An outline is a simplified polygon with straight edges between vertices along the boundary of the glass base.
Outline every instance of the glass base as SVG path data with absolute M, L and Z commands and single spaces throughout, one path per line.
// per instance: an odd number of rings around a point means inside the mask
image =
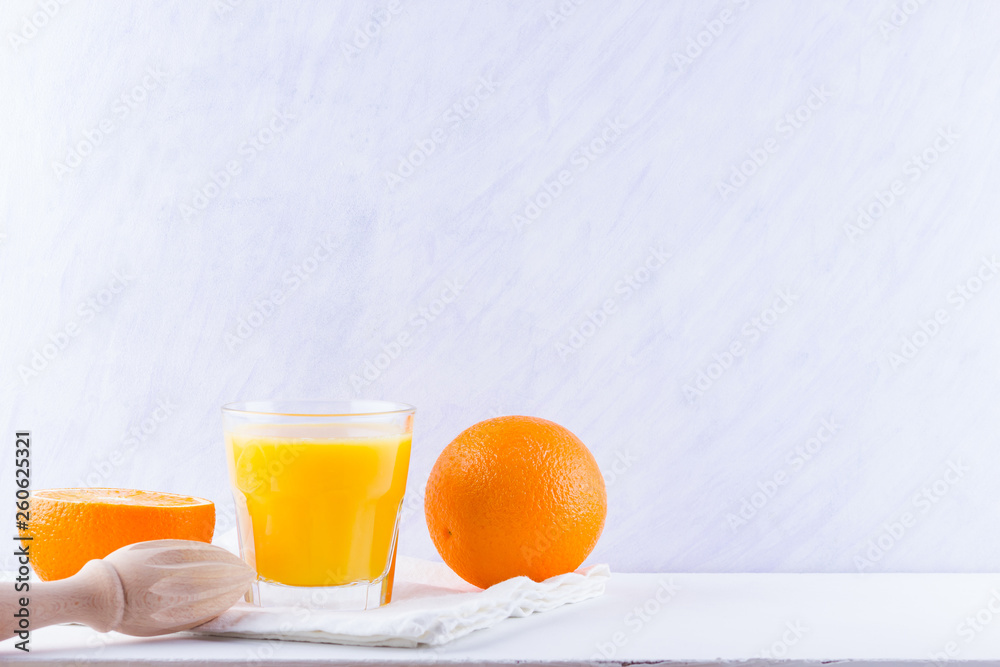
M 302 608 L 347 611 L 357 611 L 377 608 L 388 603 L 391 597 L 391 578 L 387 576 L 377 581 L 356 583 L 348 585 L 324 587 L 309 587 L 291 586 L 260 580 L 253 584 L 247 601 L 257 606 L 268 607 L 298 607 Z

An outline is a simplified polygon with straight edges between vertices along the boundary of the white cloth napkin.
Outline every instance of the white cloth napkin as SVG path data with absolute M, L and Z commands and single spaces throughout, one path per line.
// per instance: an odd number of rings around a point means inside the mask
M 287 607 L 258 607 L 240 603 L 210 622 L 195 628 L 192 632 L 229 636 L 358 645 L 401 647 L 438 646 L 477 630 L 490 627 L 509 617 L 523 617 L 602 595 L 611 573 L 607 565 L 596 565 L 537 583 L 526 577 L 518 577 L 481 590 L 463 581 L 442 563 L 399 557 L 392 602 L 385 607 L 361 612 L 330 611 Z

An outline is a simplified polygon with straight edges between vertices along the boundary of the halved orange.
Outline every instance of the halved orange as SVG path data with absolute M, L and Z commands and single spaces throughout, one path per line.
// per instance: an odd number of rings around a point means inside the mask
M 103 558 L 119 548 L 138 542 L 160 539 L 180 539 L 210 542 L 214 533 L 215 515 L 214 503 L 206 499 L 161 492 L 111 488 L 66 488 L 33 491 L 30 498 L 28 529 L 20 531 L 22 536 L 30 536 L 33 540 L 23 542 L 28 546 L 30 563 L 40 579 L 47 581 L 72 576 L 89 560 Z

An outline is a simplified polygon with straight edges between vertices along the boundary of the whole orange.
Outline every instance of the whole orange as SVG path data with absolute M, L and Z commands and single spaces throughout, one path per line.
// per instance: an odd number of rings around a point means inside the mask
M 41 580 L 46 581 L 72 576 L 90 560 L 103 558 L 121 547 L 138 542 L 160 539 L 180 539 L 210 542 L 214 533 L 215 509 L 213 502 L 204 499 L 168 493 L 112 488 L 68 488 L 33 491 L 30 498 L 28 529 L 19 533 L 32 537 L 28 547 L 31 566 Z
M 602 531 L 608 507 L 603 476 L 592 454 L 574 434 L 556 423 L 535 417 L 509 416 L 482 421 L 463 431 L 443 450 L 430 473 L 425 496 L 425 513 L 431 538 L 445 563 L 467 582 L 485 588 L 515 576 L 528 576 L 536 582 L 577 569 L 592 551 Z

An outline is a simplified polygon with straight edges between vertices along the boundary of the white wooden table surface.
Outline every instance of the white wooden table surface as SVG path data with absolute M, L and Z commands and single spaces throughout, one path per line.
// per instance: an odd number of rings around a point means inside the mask
M 284 665 L 350 664 L 389 665 L 440 663 L 463 664 L 615 664 L 654 663 L 718 664 L 735 661 L 817 664 L 834 661 L 882 665 L 930 663 L 948 660 L 1000 665 L 1000 574 L 614 574 L 605 597 L 523 619 L 511 619 L 437 649 L 388 649 L 271 641 L 235 640 L 182 635 L 148 639 L 99 634 L 81 626 L 58 626 L 32 632 L 29 654 L 13 649 L 13 639 L 0 644 L 0 663 L 29 662 L 36 665 L 175 665 L 179 663 L 217 665 L 277 662 Z

